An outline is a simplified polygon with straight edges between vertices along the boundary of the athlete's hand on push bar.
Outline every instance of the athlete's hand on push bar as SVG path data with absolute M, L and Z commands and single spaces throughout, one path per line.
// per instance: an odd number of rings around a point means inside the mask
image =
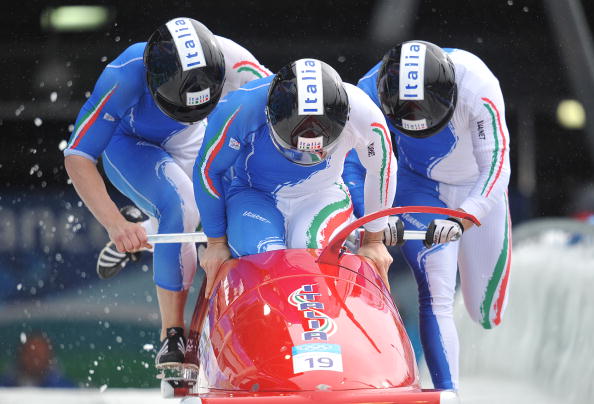
M 464 231 L 464 227 L 459 219 L 452 217 L 445 219 L 435 219 L 429 224 L 424 242 L 425 247 L 430 247 L 436 244 L 441 244 L 459 240 Z

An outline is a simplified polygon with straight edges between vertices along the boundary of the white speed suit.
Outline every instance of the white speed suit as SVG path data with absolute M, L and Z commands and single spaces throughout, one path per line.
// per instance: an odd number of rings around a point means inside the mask
M 510 174 L 509 149 L 509 136 L 505 119 L 504 103 L 498 80 L 480 59 L 467 51 L 455 49 L 445 49 L 454 64 L 458 96 L 452 119 L 444 129 L 429 138 L 413 138 L 398 132 L 388 121 L 398 156 L 398 170 L 395 206 L 424 205 L 461 209 L 476 216 L 483 225 L 471 228 L 464 233 L 460 241 L 435 246 L 427 250 L 420 241 L 408 241 L 401 250 L 414 273 L 419 289 L 421 340 L 435 388 L 457 388 L 459 347 L 458 337 L 453 318 L 453 307 L 457 269 L 460 273 L 461 288 L 467 310 L 473 319 L 487 329 L 500 323 L 507 301 L 507 288 L 510 272 L 511 244 L 511 225 L 508 205 L 507 190 Z M 346 165 L 344 178 L 352 193 L 354 202 L 361 199 L 356 196 L 362 183 L 361 168 L 351 154 Z M 358 86 L 364 90 L 376 104 L 380 105 L 376 83 L 380 63 L 370 70 L 359 82 Z M 407 229 L 425 230 L 435 215 L 427 214 L 404 214 L 402 218 Z

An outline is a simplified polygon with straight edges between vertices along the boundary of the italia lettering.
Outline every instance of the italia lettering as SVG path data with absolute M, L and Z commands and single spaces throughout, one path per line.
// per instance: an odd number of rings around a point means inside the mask
M 328 339 L 327 335 L 325 332 L 315 331 L 309 331 L 311 332 L 307 332 L 303 333 L 303 339 L 306 341 L 315 340 L 313 339 L 320 340 L 324 340 L 324 341 Z
M 306 93 L 306 97 L 303 101 L 307 104 L 314 104 L 318 103 L 318 97 L 314 95 L 318 92 L 318 88 L 317 84 L 309 84 L 305 87 Z M 316 80 L 315 72 L 316 74 L 318 70 L 312 69 L 304 69 L 300 71 L 302 73 L 300 77 L 302 81 L 311 80 Z M 312 67 L 316 67 L 315 61 L 310 60 L 306 60 L 304 63 L 305 66 Z M 304 112 L 317 112 L 320 110 L 317 108 L 304 108 Z M 310 94 L 312 95 L 310 98 Z
M 317 309 L 322 310 L 325 308 L 324 307 L 323 303 L 317 302 L 308 302 L 304 303 L 300 303 L 299 306 L 299 310 L 301 311 L 309 309 Z
M 303 312 L 304 318 L 307 319 L 307 325 L 302 335 L 303 341 L 320 340 L 326 341 L 330 335 L 326 332 L 335 328 L 334 321 L 323 312 L 324 308 L 324 303 L 314 301 L 322 294 L 313 291 L 314 285 L 302 285 L 301 288 L 292 293 L 289 302 Z
M 404 99 L 418 99 L 422 100 L 424 98 L 423 83 L 423 77 L 425 54 L 425 46 L 420 44 L 410 44 L 409 46 L 402 49 L 400 64 L 401 64 L 400 79 L 400 97 Z
M 195 42 L 199 40 L 196 33 L 192 28 L 194 27 L 188 26 L 184 19 L 179 19 L 174 22 L 174 26 L 182 26 L 172 31 L 172 35 L 174 38 L 180 54 L 184 55 L 182 61 L 185 65 L 186 69 L 195 66 L 200 66 L 202 63 L 201 59 L 202 59 L 200 52 L 196 51 L 196 48 L 200 48 L 200 44 Z M 182 52 L 186 50 L 189 52 Z
M 326 317 L 319 315 L 313 311 L 304 311 L 304 317 L 309 319 L 324 318 Z
M 297 295 L 307 300 L 315 300 L 315 297 L 322 295 L 319 293 L 304 293 Z

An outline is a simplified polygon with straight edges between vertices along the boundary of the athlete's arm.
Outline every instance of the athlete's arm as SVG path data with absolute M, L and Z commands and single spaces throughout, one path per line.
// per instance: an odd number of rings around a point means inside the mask
M 471 130 L 473 146 L 473 152 L 479 168 L 479 176 L 470 194 L 460 206 L 460 210 L 473 214 L 480 220 L 487 214 L 506 191 L 508 186 L 510 175 L 509 148 L 509 133 L 506 125 L 504 101 L 497 79 L 493 77 L 490 81 L 485 81 L 474 102 L 474 106 L 469 115 L 469 125 Z M 464 221 L 465 230 L 472 225 L 468 221 Z
M 356 134 L 355 150 L 365 170 L 364 191 L 364 204 L 365 214 L 371 213 L 391 207 L 394 199 L 396 184 L 396 176 L 397 166 L 388 129 L 383 114 L 367 95 L 361 89 L 349 85 L 349 99 L 354 103 L 351 107 L 351 114 L 352 126 Z M 391 256 L 383 243 L 383 232 L 387 224 L 388 218 L 382 218 L 368 223 L 364 226 L 365 232 L 362 245 L 358 253 L 369 258 L 374 262 L 380 276 L 387 282 L 387 272 L 392 261 Z
M 227 226 L 225 201 L 223 193 L 223 178 L 228 169 L 232 166 L 239 156 L 242 145 L 240 126 L 237 122 L 241 108 L 241 104 L 224 99 L 209 116 L 205 135 L 202 145 L 195 162 L 193 171 L 194 193 L 197 204 L 200 208 L 202 224 L 206 235 L 213 238 L 225 236 Z
M 205 270 L 206 276 L 206 282 L 205 295 L 207 298 L 211 296 L 214 283 L 219 269 L 222 264 L 231 257 L 231 255 L 226 236 L 220 237 L 207 237 L 207 246 L 205 251 L 200 260 L 201 267 Z
M 203 229 L 208 238 L 207 247 L 201 259 L 201 265 L 207 274 L 207 296 L 210 295 L 214 280 L 219 269 L 223 262 L 232 256 L 226 238 L 226 209 L 223 191 L 223 176 L 238 158 L 242 145 L 242 132 L 240 122 L 241 94 L 233 93 L 229 97 L 222 100 L 208 118 L 208 123 L 203 143 L 197 157 L 194 167 L 193 177 L 195 198 L 200 210 Z
M 375 114 L 375 119 L 371 119 L 364 130 L 367 136 L 368 143 L 354 148 L 365 170 L 364 191 L 364 213 L 367 214 L 391 207 L 395 196 L 397 164 L 393 151 L 389 132 L 383 116 L 377 107 L 373 106 L 379 115 Z M 387 218 L 382 218 L 365 224 L 365 229 L 374 232 L 383 231 L 387 224 Z
M 392 150 L 390 135 L 381 112 L 377 120 L 372 121 L 369 129 L 372 133 L 372 141 L 365 147 L 355 149 L 363 166 L 366 170 L 364 190 L 364 202 L 365 214 L 371 213 L 391 207 L 395 196 L 396 178 L 396 160 Z M 359 254 L 367 257 L 374 262 L 378 272 L 388 287 L 387 272 L 393 260 L 383 242 L 383 232 L 387 224 L 387 217 L 366 224 L 363 242 L 358 252 Z
M 355 151 L 351 149 L 345 160 L 344 168 L 342 177 L 349 190 L 353 205 L 355 218 L 361 218 L 364 214 L 364 189 L 366 170 L 362 165 Z
M 122 215 L 115 204 L 108 195 L 104 182 L 94 162 L 87 158 L 76 155 L 70 155 L 65 157 L 65 167 L 78 194 L 95 217 L 108 233 L 110 238 L 115 244 L 117 249 L 122 252 L 132 252 L 144 247 L 150 248 L 147 239 L 145 230 L 141 225 L 127 221 Z
M 139 90 L 134 85 L 139 82 L 138 78 L 130 77 L 134 68 L 142 67 L 142 60 L 130 61 L 129 53 L 138 53 L 138 49 L 133 49 L 143 44 L 135 44 L 109 65 L 105 69 L 99 78 L 91 95 L 79 113 L 73 133 L 65 152 L 65 167 L 78 194 L 95 217 L 105 228 L 119 251 L 134 251 L 148 246 L 144 227 L 125 220 L 108 194 L 103 180 L 96 166 L 96 160 L 106 147 L 119 123 L 121 116 L 135 99 Z M 135 62 L 141 65 L 134 66 Z

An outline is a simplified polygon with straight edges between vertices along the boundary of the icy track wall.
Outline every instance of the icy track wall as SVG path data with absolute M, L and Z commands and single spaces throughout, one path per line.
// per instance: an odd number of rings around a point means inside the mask
M 532 387 L 565 403 L 594 403 L 594 226 L 566 219 L 541 219 L 514 228 L 512 267 L 509 302 L 501 325 L 492 330 L 485 330 L 470 320 L 460 300 L 456 306 L 456 317 L 460 336 L 461 356 L 461 376 L 476 376 L 487 377 L 497 384 L 497 380 L 511 381 Z

